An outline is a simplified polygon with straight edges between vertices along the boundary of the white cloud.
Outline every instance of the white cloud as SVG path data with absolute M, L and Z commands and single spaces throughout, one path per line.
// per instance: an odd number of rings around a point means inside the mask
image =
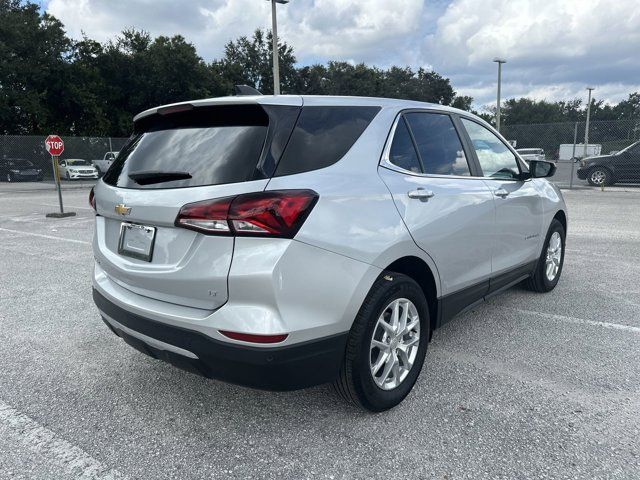
M 103 0 L 51 0 L 46 10 L 64 22 L 68 34 L 75 38 L 79 38 L 83 32 L 96 40 L 103 41 L 114 38 L 123 30 L 129 28 L 143 29 L 154 35 L 182 35 L 189 41 L 195 44 L 200 55 L 208 61 L 222 56 L 225 43 L 242 35 L 249 35 L 257 28 L 266 28 L 270 23 L 270 6 L 266 1 L 248 0 L 191 0 L 183 2 L 177 2 L 170 0 L 111 0 L 107 2 Z
M 604 0 L 454 0 L 444 14 L 438 20 L 436 33 L 428 40 L 428 47 L 439 53 L 453 64 L 465 63 L 470 66 L 488 60 L 495 56 L 506 56 L 513 59 L 529 59 L 549 61 L 574 58 L 610 51 L 634 51 L 640 39 L 640 0 L 613 1 Z
M 279 33 L 294 49 L 300 63 L 324 62 L 332 59 L 386 66 L 393 65 L 432 66 L 440 73 L 451 78 L 453 86 L 461 93 L 474 96 L 478 105 L 494 101 L 495 83 L 495 65 L 490 61 L 496 56 L 507 57 L 503 79 L 503 96 L 528 96 L 553 100 L 581 95 L 587 83 L 596 86 L 599 96 L 615 103 L 639 87 L 640 67 L 636 54 L 640 47 L 640 0 L 397 0 L 291 0 L 289 4 L 278 6 Z M 264 0 L 116 0 L 50 0 L 47 10 L 63 21 L 70 35 L 78 38 L 83 30 L 88 36 L 101 41 L 113 38 L 124 29 L 133 27 L 149 31 L 153 35 L 181 35 L 195 44 L 200 55 L 207 61 L 222 56 L 225 43 L 242 35 L 251 35 L 256 28 L 271 28 L 270 3 Z
M 537 98 L 559 99 L 581 94 L 587 84 L 603 87 L 599 91 L 606 94 L 609 100 L 616 101 L 637 87 L 640 76 L 640 64 L 637 60 L 637 52 L 640 45 L 640 0 L 615 1 L 611 0 L 454 0 L 438 20 L 435 32 L 427 36 L 423 46 L 423 56 L 432 59 L 437 69 L 450 76 L 459 90 L 485 89 L 478 97 L 481 102 L 490 100 L 488 86 L 495 82 L 495 65 L 491 62 L 495 56 L 504 57 L 509 61 L 504 68 L 504 93 L 508 96 L 528 95 Z
M 287 22 L 283 31 L 285 36 L 303 56 L 382 63 L 386 63 L 390 57 L 395 57 L 397 62 L 405 63 L 410 59 L 415 61 L 415 53 L 410 51 L 410 44 L 415 42 L 415 33 L 420 30 L 424 7 L 423 0 L 405 0 L 401 2 L 393 2 L 377 0 L 361 0 L 357 2 L 349 0 L 306 0 L 287 8 Z M 306 4 L 300 9 L 300 3 Z
M 195 0 L 177 3 L 171 0 L 51 0 L 47 8 L 48 12 L 61 19 L 70 35 L 78 39 L 82 32 L 100 41 L 112 38 L 124 29 L 132 27 L 147 30 L 154 35 L 168 35 L 181 34 L 196 45 L 199 53 L 208 61 L 223 55 L 224 44 L 242 35 L 251 35 L 255 28 L 271 28 L 271 12 L 269 2 L 262 0 Z M 405 0 L 399 4 L 382 0 L 293 0 L 289 5 L 278 5 L 278 24 L 281 37 L 294 47 L 299 58 L 333 59 L 376 62 L 390 55 L 407 58 L 402 63 L 415 59 L 415 55 L 405 48 L 413 33 L 419 30 L 424 0 Z

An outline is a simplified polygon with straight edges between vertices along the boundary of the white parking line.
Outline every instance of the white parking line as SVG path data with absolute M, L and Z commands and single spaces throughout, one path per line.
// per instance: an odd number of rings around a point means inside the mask
M 3 228 L 0 227 L 0 231 L 37 237 L 49 239 L 65 241 L 67 242 L 87 245 L 91 245 L 91 242 L 83 241 L 79 240 L 60 237 L 48 235 L 21 231 Z
M 614 323 L 595 321 L 562 315 L 546 313 L 522 309 L 505 307 L 521 313 L 532 315 L 551 320 L 561 321 L 602 327 L 604 328 L 628 331 L 635 333 L 640 333 L 640 327 L 626 325 Z
M 10 428 L 17 437 L 24 447 L 48 460 L 63 470 L 68 478 L 103 480 L 113 480 L 126 479 L 127 477 L 92 457 L 82 449 L 58 437 L 56 433 L 41 425 L 31 418 L 8 405 L 0 401 L 0 427 Z

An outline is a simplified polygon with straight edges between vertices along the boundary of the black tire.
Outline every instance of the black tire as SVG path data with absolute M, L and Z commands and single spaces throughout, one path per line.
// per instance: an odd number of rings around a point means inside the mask
M 65 177 L 67 181 L 71 181 L 71 178 L 69 172 L 66 172 L 66 173 Z
M 554 289 L 560 278 L 563 267 L 565 251 L 565 238 L 566 234 L 563 225 L 557 219 L 553 219 L 546 236 L 542 251 L 533 274 L 525 283 L 526 287 L 534 292 L 545 293 Z M 561 243 L 561 251 L 559 268 L 554 278 L 550 281 L 546 274 L 546 263 L 547 251 L 551 237 L 553 236 L 554 232 L 559 232 Z
M 378 412 L 390 409 L 399 404 L 411 391 L 421 371 L 429 341 L 431 328 L 428 305 L 424 293 L 418 284 L 408 276 L 392 272 L 384 272 L 373 285 L 357 315 L 349 335 L 345 356 L 338 379 L 334 383 L 334 388 L 345 400 L 372 412 Z M 420 319 L 420 341 L 415 359 L 405 379 L 396 387 L 390 390 L 384 390 L 375 383 L 370 368 L 371 342 L 378 319 L 388 305 L 397 298 L 406 298 L 414 304 Z
M 12 182 L 14 181 L 13 176 L 11 173 L 7 173 L 6 177 L 6 181 L 8 182 Z
M 589 170 L 587 177 L 588 183 L 593 186 L 612 185 L 614 184 L 613 177 L 611 171 L 604 167 L 596 166 Z

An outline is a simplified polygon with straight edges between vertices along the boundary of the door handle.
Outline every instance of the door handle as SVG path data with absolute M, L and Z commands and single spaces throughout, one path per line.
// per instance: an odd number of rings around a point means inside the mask
M 422 189 L 424 188 L 418 188 L 418 189 L 410 191 L 407 193 L 408 197 L 414 199 L 427 200 L 431 198 L 435 195 L 433 191 Z
M 502 198 L 506 198 L 509 194 L 510 192 L 503 188 L 501 188 L 494 191 L 494 193 L 495 195 L 500 197 Z

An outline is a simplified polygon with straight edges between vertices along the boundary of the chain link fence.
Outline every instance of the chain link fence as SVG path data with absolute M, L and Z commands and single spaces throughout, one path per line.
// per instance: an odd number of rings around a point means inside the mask
M 589 123 L 588 142 L 585 149 L 586 122 L 579 122 L 515 125 L 505 125 L 502 129 L 503 135 L 518 149 L 531 149 L 542 150 L 545 159 L 557 162 L 557 173 L 551 180 L 563 187 L 572 187 L 576 185 L 585 185 L 591 179 L 601 179 L 603 184 L 640 182 L 640 144 L 627 148 L 640 140 L 640 118 L 627 120 L 607 121 L 593 121 Z M 53 179 L 53 173 L 50 156 L 46 151 L 44 144 L 45 136 L 20 136 L 6 135 L 0 137 L 0 164 L 9 159 L 23 159 L 32 163 L 34 167 L 41 170 L 44 179 Z M 103 159 L 106 152 L 120 150 L 129 139 L 122 137 L 64 137 L 65 149 L 60 158 L 92 160 Z M 597 173 L 590 164 L 587 157 L 609 155 L 607 161 L 603 161 Z
M 46 150 L 44 143 L 46 136 L 29 136 L 5 135 L 0 137 L 0 165 L 11 159 L 21 159 L 32 163 L 35 169 L 41 169 L 43 178 L 49 180 L 53 179 L 53 171 L 51 157 Z M 65 136 L 63 139 L 65 147 L 64 151 L 60 158 L 65 159 L 83 159 L 89 161 L 103 159 L 106 152 L 113 151 L 118 151 L 127 143 L 128 138 L 118 137 L 75 137 Z
M 589 178 L 600 179 L 607 185 L 615 183 L 640 183 L 640 144 L 626 149 L 640 141 L 640 118 L 636 119 L 607 121 L 591 121 L 587 132 L 586 122 L 574 122 L 518 125 L 507 125 L 502 128 L 502 134 L 519 150 L 530 149 L 543 150 L 545 159 L 557 162 L 558 171 L 551 180 L 563 187 L 588 184 Z M 587 159 L 596 156 L 608 156 L 596 165 Z M 520 153 L 534 154 L 534 150 Z

